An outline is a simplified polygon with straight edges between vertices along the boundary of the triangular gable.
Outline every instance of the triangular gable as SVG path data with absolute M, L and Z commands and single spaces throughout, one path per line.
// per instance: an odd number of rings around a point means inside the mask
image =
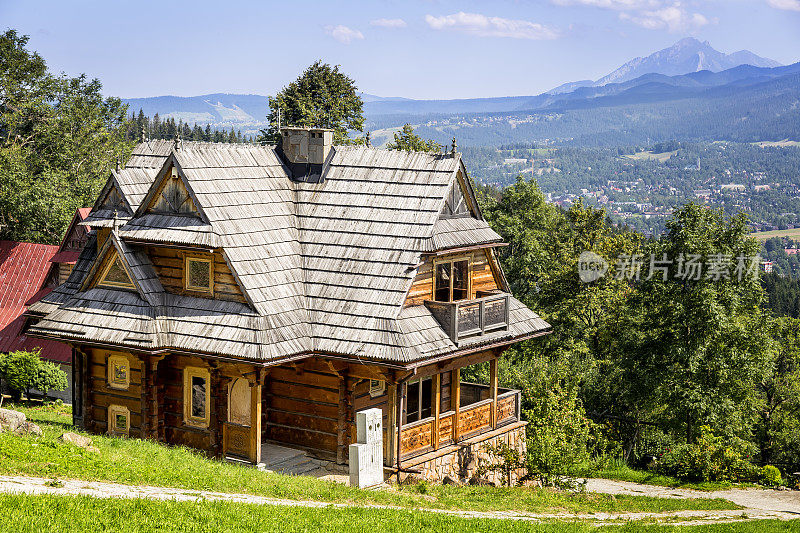
M 134 218 L 149 212 L 162 214 L 191 216 L 195 216 L 208 223 L 208 219 L 203 212 L 191 187 L 182 171 L 175 152 L 167 158 L 151 187 L 135 214 Z
M 66 232 L 59 248 L 59 252 L 75 252 L 76 256 L 72 261 L 77 260 L 77 256 L 80 252 L 88 240 L 88 234 L 90 227 L 83 225 L 78 225 L 87 217 L 88 213 L 86 209 L 76 209 L 76 212 Z
M 118 249 L 114 238 L 108 238 L 103 245 L 91 269 L 80 287 L 81 292 L 97 286 L 108 288 L 117 288 L 137 291 L 143 296 L 141 291 L 135 282 L 131 267 L 127 262 L 123 252 Z
M 482 216 L 472 187 L 469 181 L 463 162 L 460 161 L 458 170 L 445 197 L 444 205 L 440 213 L 440 218 L 470 217 L 468 216 L 482 220 Z
M 103 287 L 122 288 L 134 289 L 135 287 L 130 277 L 126 272 L 120 256 L 114 251 L 105 263 L 107 263 L 97 280 L 96 284 Z
M 107 210 L 111 212 L 116 211 L 120 217 L 130 217 L 133 211 L 128 201 L 118 183 L 116 172 L 112 170 L 112 174 L 107 181 L 92 209 L 92 212 L 103 210 Z

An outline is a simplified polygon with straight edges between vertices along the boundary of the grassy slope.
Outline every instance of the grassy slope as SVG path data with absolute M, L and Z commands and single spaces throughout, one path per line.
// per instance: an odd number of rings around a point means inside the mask
M 14 436 L 7 433 L 0 434 L 0 473 L 46 477 L 55 477 L 242 493 L 284 498 L 340 502 L 368 503 L 415 507 L 479 510 L 517 510 L 534 512 L 663 511 L 690 509 L 714 510 L 740 508 L 725 499 L 690 500 L 660 499 L 641 496 L 615 496 L 596 494 L 571 494 L 544 489 L 436 486 L 422 485 L 387 491 L 364 491 L 339 484 L 302 476 L 288 476 L 260 472 L 254 469 L 208 459 L 187 448 L 166 446 L 149 441 L 91 436 L 100 451 L 99 455 L 61 442 L 56 438 L 65 431 L 72 431 L 69 413 L 46 408 L 22 409 L 30 419 L 40 424 L 45 434 L 41 439 Z
M 760 242 L 766 241 L 768 239 L 774 237 L 790 237 L 795 238 L 800 237 L 800 228 L 793 228 L 795 229 L 777 230 L 768 231 L 760 232 L 755 232 L 749 235 L 755 238 Z
M 691 489 L 704 491 L 727 490 L 733 488 L 746 488 L 759 486 L 751 483 L 711 482 L 699 482 L 695 483 L 682 481 L 672 477 L 658 474 L 653 472 L 633 469 L 621 461 L 612 463 L 600 471 L 590 471 L 588 467 L 578 474 L 585 476 L 588 472 L 591 477 L 669 487 Z
M 471 531 L 511 533 L 525 531 L 574 533 L 603 530 L 624 531 L 677 531 L 761 533 L 800 531 L 800 522 L 755 521 L 679 528 L 672 526 L 633 522 L 624 525 L 598 528 L 588 523 L 537 523 L 464 518 L 406 511 L 365 509 L 318 509 L 260 506 L 218 502 L 168 502 L 141 500 L 105 500 L 82 497 L 0 495 L 0 530 L 27 533 L 46 531 L 50 533 L 73 533 L 101 531 L 129 532 L 152 531 L 188 532 L 315 531 L 367 531 L 371 533 L 421 531 Z

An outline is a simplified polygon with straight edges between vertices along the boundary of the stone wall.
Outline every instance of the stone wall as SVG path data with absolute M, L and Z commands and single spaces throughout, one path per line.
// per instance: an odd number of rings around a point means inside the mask
M 526 453 L 525 425 L 523 424 L 503 433 L 492 432 L 474 437 L 457 445 L 455 450 L 450 451 L 451 446 L 446 447 L 449 452 L 413 465 L 413 469 L 421 471 L 420 478 L 433 482 L 442 482 L 446 477 L 462 483 L 468 483 L 476 476 L 480 467 L 498 462 L 485 448 L 504 442 L 516 449 L 523 457 Z M 502 485 L 502 474 L 498 472 L 488 472 L 481 477 L 497 485 Z M 512 476 L 512 483 L 516 482 L 516 476 Z

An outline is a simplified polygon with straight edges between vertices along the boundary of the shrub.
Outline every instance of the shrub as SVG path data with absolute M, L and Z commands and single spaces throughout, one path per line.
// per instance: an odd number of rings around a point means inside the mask
M 68 385 L 66 373 L 61 370 L 59 366 L 47 361 L 43 361 L 40 357 L 40 350 L 31 351 L 21 351 L 11 352 L 0 360 L 0 376 L 13 392 L 14 400 L 19 402 L 23 392 L 29 393 L 30 389 L 37 389 L 46 394 L 51 390 L 65 390 Z
M 489 472 L 501 472 L 502 482 L 505 486 L 511 486 L 514 473 L 522 469 L 527 470 L 527 462 L 525 457 L 515 448 L 504 442 L 501 442 L 496 445 L 490 445 L 484 446 L 485 451 L 495 459 L 495 462 L 481 466 L 478 470 L 478 475 L 482 476 Z M 527 473 L 521 477 L 526 477 Z
M 742 457 L 742 453 L 737 446 L 726 445 L 721 437 L 714 435 L 708 426 L 703 426 L 698 441 L 693 444 L 683 444 L 673 447 L 664 454 L 656 464 L 655 468 L 657 472 L 683 480 L 692 481 L 758 481 L 761 477 L 761 471 L 754 465 Z
M 766 486 L 775 487 L 779 486 L 783 484 L 783 482 L 780 471 L 777 467 L 770 465 L 765 465 L 762 469 L 762 483 Z
M 533 407 L 525 412 L 525 417 L 529 422 L 527 427 L 528 465 L 530 475 L 539 479 L 543 485 L 559 484 L 574 471 L 578 465 L 589 462 L 591 458 L 590 451 L 592 423 L 587 417 L 575 390 L 564 389 L 557 386 L 537 398 L 531 398 Z

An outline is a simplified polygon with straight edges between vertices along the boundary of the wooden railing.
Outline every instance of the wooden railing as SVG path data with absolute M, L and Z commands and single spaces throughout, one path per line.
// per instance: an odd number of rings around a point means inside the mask
M 452 302 L 443 302 L 426 300 L 425 304 L 454 343 L 457 344 L 464 339 L 485 334 L 496 330 L 507 329 L 509 318 L 509 293 L 499 293 L 470 300 L 460 300 Z
M 499 389 L 496 406 L 493 398 L 488 398 L 460 407 L 458 412 L 452 410 L 440 414 L 436 425 L 434 416 L 404 425 L 401 431 L 401 452 L 403 457 L 418 455 L 461 440 L 467 439 L 491 430 L 520 420 L 520 391 L 507 389 Z M 479 384 L 461 383 L 462 392 L 465 388 L 483 389 L 489 387 Z M 496 420 L 493 420 L 493 410 L 496 414 Z

